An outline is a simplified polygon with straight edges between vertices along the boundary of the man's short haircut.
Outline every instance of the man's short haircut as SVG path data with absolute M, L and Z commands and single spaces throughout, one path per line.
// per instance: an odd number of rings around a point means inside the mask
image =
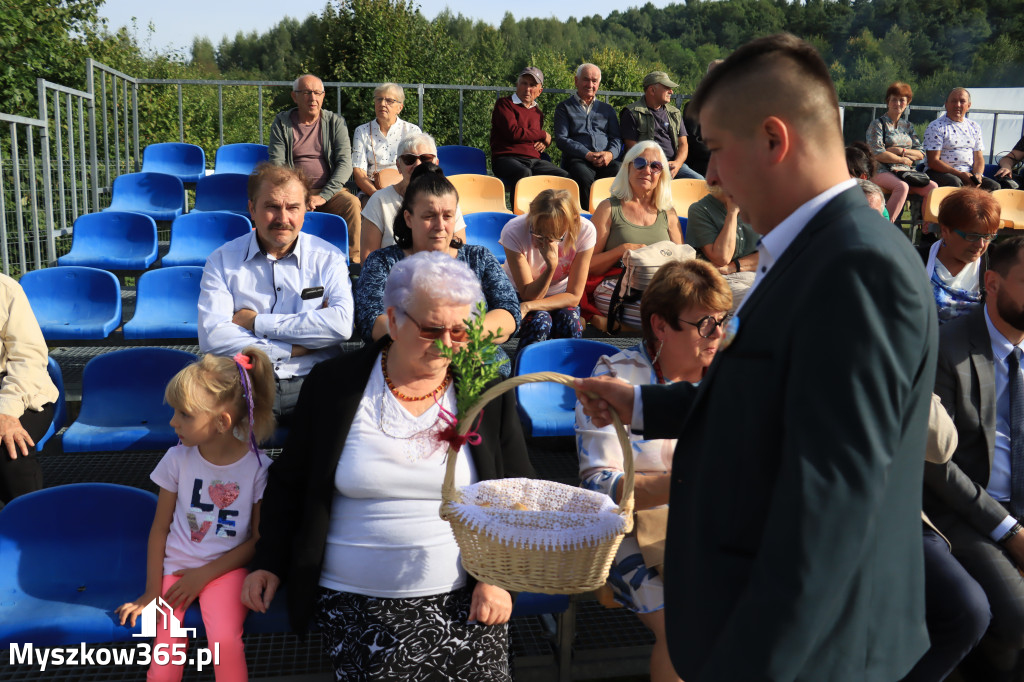
M 874 195 L 883 207 L 885 204 L 885 198 L 882 189 L 876 184 L 867 179 L 857 178 L 857 182 L 866 197 L 869 198 Z
M 249 201 L 255 203 L 260 192 L 264 186 L 277 187 L 284 185 L 293 180 L 298 182 L 303 189 L 303 202 L 308 202 L 311 191 L 308 179 L 300 169 L 288 166 L 275 165 L 269 162 L 265 162 L 258 165 L 248 179 L 247 192 Z
M 958 86 L 951 89 L 946 98 L 943 102 L 948 102 L 951 97 L 956 93 L 961 91 L 967 94 L 969 105 L 972 101 L 971 94 L 967 88 Z
M 714 69 L 721 65 L 724 61 L 724 59 L 714 59 L 709 62 L 707 66 L 706 74 L 711 72 Z
M 576 70 L 575 75 L 577 77 L 581 76 L 584 69 L 589 68 L 596 69 L 600 77 L 601 73 L 600 68 L 596 65 L 592 63 L 583 63 L 578 66 Z
M 906 97 L 908 100 L 908 104 L 913 98 L 913 92 L 911 86 L 904 82 L 896 81 L 889 85 L 885 93 L 883 101 L 887 104 L 890 98 L 894 96 L 898 98 L 901 97 Z
M 751 131 L 768 116 L 778 116 L 790 119 L 799 131 L 812 135 L 820 131 L 828 131 L 841 144 L 838 97 L 827 66 L 814 46 L 789 33 L 781 33 L 750 41 L 728 56 L 721 65 L 709 72 L 700 83 L 691 101 L 690 109 L 698 118 L 702 108 L 715 97 L 727 93 L 732 96 L 734 106 L 721 107 L 718 114 L 729 120 L 729 128 L 734 132 L 744 134 Z
M 687 261 L 671 261 L 661 266 L 652 278 L 642 296 L 640 310 L 643 339 L 652 345 L 655 341 L 651 316 L 656 313 L 673 329 L 679 331 L 682 327 L 679 318 L 683 310 L 692 306 L 706 308 L 716 312 L 726 312 L 732 307 L 732 291 L 723 276 L 707 261 L 694 259 Z
M 396 98 L 400 103 L 404 104 L 405 100 L 405 96 L 404 89 L 396 83 L 388 82 L 378 85 L 373 92 L 373 97 L 375 98 L 380 95 L 384 95 L 390 92 L 396 94 Z
M 988 192 L 977 187 L 957 189 L 942 200 L 939 207 L 938 216 L 939 224 L 950 229 L 959 229 L 965 232 L 993 234 L 999 230 L 1001 209 L 998 201 Z
M 435 139 L 430 135 L 422 132 L 408 135 L 401 140 L 396 152 L 397 156 L 409 153 L 414 149 L 425 147 L 433 149 L 436 156 L 437 147 Z
M 298 91 L 300 81 L 308 77 L 314 78 L 322 83 L 323 83 L 322 79 L 310 73 L 307 73 L 300 76 L 293 81 L 293 92 Z
M 1020 262 L 1021 254 L 1024 249 L 1024 236 L 1017 235 L 1001 239 L 993 243 L 988 251 L 988 269 L 996 272 L 1003 277 L 1007 276 L 1010 268 Z

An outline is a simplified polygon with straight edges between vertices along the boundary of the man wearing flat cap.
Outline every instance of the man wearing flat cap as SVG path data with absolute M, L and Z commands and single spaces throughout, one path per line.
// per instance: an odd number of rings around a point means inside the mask
M 515 94 L 498 99 L 492 112 L 491 147 L 493 172 L 504 184 L 507 191 L 512 192 L 519 179 L 535 175 L 551 175 L 569 178 L 569 173 L 541 157 L 541 153 L 552 143 L 551 135 L 543 129 L 543 115 L 536 102 L 543 89 L 543 75 L 540 69 L 531 66 L 525 68 L 519 76 Z
M 662 71 L 655 71 L 648 74 L 643 81 L 644 96 L 623 109 L 620 116 L 620 129 L 626 150 L 641 141 L 652 140 L 660 145 L 668 158 L 671 177 L 703 179 L 701 175 L 689 168 L 685 162 L 688 154 L 687 131 L 683 122 L 681 111 L 671 103 L 674 88 L 679 86 Z

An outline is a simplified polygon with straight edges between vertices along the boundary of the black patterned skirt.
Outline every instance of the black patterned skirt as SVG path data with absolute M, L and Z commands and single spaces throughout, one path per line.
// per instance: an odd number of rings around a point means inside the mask
M 466 624 L 472 596 L 469 587 L 436 596 L 404 599 L 378 598 L 336 591 L 320 587 L 315 617 L 339 682 L 401 681 L 416 682 L 511 682 L 512 678 L 508 649 L 508 624 L 490 626 Z

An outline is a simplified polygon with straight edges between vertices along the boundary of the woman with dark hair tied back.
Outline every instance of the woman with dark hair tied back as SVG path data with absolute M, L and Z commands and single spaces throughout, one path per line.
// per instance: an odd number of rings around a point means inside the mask
M 355 292 L 356 328 L 364 342 L 370 343 L 387 335 L 387 320 L 383 303 L 384 287 L 392 267 L 403 258 L 424 251 L 440 251 L 469 265 L 480 281 L 484 294 L 487 312 L 484 318 L 485 331 L 494 332 L 494 343 L 502 343 L 517 331 L 521 316 L 518 294 L 495 257 L 486 247 L 466 244 L 453 238 L 459 194 L 437 165 L 424 162 L 413 172 L 401 206 L 393 225 L 395 244 L 376 250 L 364 261 Z M 511 372 L 507 356 L 499 347 L 497 357 L 505 377 Z

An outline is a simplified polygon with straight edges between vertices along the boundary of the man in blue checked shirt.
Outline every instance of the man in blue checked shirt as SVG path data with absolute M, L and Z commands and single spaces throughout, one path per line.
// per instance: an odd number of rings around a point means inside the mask
M 346 257 L 339 249 L 317 237 L 301 233 L 309 192 L 308 182 L 299 170 L 263 163 L 248 180 L 249 209 L 256 230 L 222 246 L 210 256 L 204 268 L 199 303 L 199 343 L 202 351 L 231 357 L 248 345 L 256 345 L 272 359 L 277 383 L 274 414 L 285 425 L 295 405 L 303 379 L 316 363 L 338 354 L 340 342 L 352 336 L 353 304 Z

